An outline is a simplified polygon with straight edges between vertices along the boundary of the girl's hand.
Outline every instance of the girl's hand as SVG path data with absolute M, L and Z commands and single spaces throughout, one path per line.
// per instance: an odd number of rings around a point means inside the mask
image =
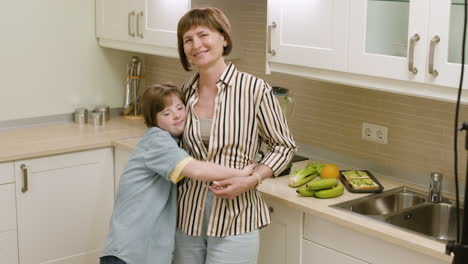
M 214 195 L 218 197 L 231 200 L 243 193 L 247 191 L 256 187 L 257 183 L 257 178 L 254 176 L 250 176 L 248 177 L 235 177 L 220 181 L 213 182 L 213 184 L 210 188 Z

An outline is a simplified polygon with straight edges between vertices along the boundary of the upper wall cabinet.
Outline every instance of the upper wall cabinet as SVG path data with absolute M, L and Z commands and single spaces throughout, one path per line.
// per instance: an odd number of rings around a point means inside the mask
M 152 54 L 173 57 L 177 57 L 177 24 L 180 17 L 190 9 L 190 0 L 96 0 L 96 33 L 101 46 Z
M 463 16 L 463 9 L 462 0 L 397 0 L 359 0 L 354 2 L 350 9 L 350 19 L 349 71 L 355 73 L 413 81 L 453 87 L 457 87 L 460 71 Z
M 143 53 L 171 57 L 178 57 L 177 44 L 177 26 L 179 19 L 192 7 L 200 7 L 215 6 L 222 10 L 227 15 L 231 22 L 234 32 L 239 31 L 238 26 L 238 21 L 240 6 L 233 1 L 225 0 L 96 0 L 96 33 L 100 46 Z M 235 57 L 238 52 L 239 48 L 234 48 L 231 58 Z M 233 36 L 235 43 L 239 37 Z
M 268 0 L 267 41 L 267 71 L 273 71 L 299 75 L 315 79 L 385 91 L 443 100 L 455 101 L 460 74 L 463 21 L 463 0 L 316 0 L 304 1 Z M 462 95 L 462 103 L 468 103 L 468 95 Z M 468 87 L 465 81 L 464 88 Z
M 273 68 L 278 64 L 288 64 L 332 70 L 341 71 L 346 71 L 347 67 L 348 24 L 348 18 L 349 0 L 268 0 L 268 38 L 267 42 L 268 58 L 267 58 L 269 66 Z

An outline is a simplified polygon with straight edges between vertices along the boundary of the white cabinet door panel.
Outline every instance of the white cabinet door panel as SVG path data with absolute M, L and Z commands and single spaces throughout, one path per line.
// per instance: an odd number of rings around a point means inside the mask
M 303 248 L 302 263 L 306 264 L 307 263 L 329 263 L 352 264 L 366 264 L 367 262 L 362 261 L 358 259 L 351 257 L 340 252 L 334 250 L 315 243 L 304 239 L 302 243 Z
M 376 76 L 402 80 L 407 80 L 421 82 L 425 82 L 425 76 L 427 49 L 427 23 L 429 6 L 427 0 L 391 1 L 359 0 L 352 0 L 352 5 L 350 6 L 348 68 L 349 72 L 366 75 Z M 415 42 L 414 55 L 414 65 L 417 69 L 417 73 L 410 72 L 408 69 L 409 59 L 409 47 L 410 40 L 415 34 L 419 34 L 419 41 Z M 401 21 L 406 22 L 401 25 Z
M 18 264 L 18 255 L 17 238 L 17 234 L 16 230 L 12 230 L 12 231 L 0 233 L 0 263 L 5 264 Z
M 145 0 L 145 9 L 146 13 L 142 18 L 144 36 L 143 41 L 148 44 L 171 48 L 177 48 L 177 25 L 179 20 L 190 8 L 190 1 L 186 0 Z
M 434 68 L 437 72 L 437 76 L 430 74 L 428 69 L 426 76 L 428 83 L 445 86 L 458 87 L 459 83 L 461 68 L 461 51 L 463 35 L 463 9 L 462 0 L 454 0 L 452 5 L 452 0 L 430 0 L 430 6 L 428 42 L 437 36 L 441 39 L 435 45 L 434 54 L 430 54 L 428 45 L 428 62 L 433 55 L 434 63 Z M 465 77 L 463 88 L 468 88 L 467 82 Z M 466 52 L 468 52 L 468 46 L 466 46 Z M 465 63 L 468 63 L 468 59 L 465 59 Z M 466 70 L 467 64 L 464 65 Z
M 14 182 L 14 163 L 12 162 L 6 162 L 4 163 L 0 163 L 0 184 L 3 184 L 10 183 Z
M 56 264 L 73 263 L 96 263 L 96 258 L 102 248 L 107 232 L 113 204 L 113 163 L 112 148 L 94 150 L 19 161 L 15 162 L 16 174 L 16 189 L 18 224 L 18 235 L 20 258 L 21 264 L 52 263 Z M 28 169 L 28 189 L 24 194 L 21 190 L 24 183 L 19 168 L 24 163 Z M 83 261 L 87 258 L 91 261 Z
M 268 226 L 260 230 L 260 246 L 258 262 L 260 264 L 282 264 L 286 263 L 291 264 L 300 264 L 301 252 L 302 231 L 303 213 L 300 211 L 283 205 L 279 202 L 268 199 L 266 201 L 270 209 L 272 223 Z
M 0 185 L 0 233 L 7 231 L 16 230 L 16 215 L 15 192 L 15 184 L 6 184 L 4 185 Z
M 276 27 L 271 28 L 271 44 L 276 54 L 268 58 L 269 62 L 274 62 L 341 71 L 346 71 L 347 59 L 348 27 L 347 29 L 349 0 L 268 0 L 268 24 L 276 23 Z
M 136 36 L 137 16 L 137 12 L 141 11 L 142 6 L 141 1 L 121 0 L 96 0 L 96 31 L 97 37 L 101 38 L 114 40 L 135 42 L 141 40 Z
M 315 216 L 305 214 L 304 221 L 304 239 L 308 240 L 343 253 L 347 255 L 356 257 L 366 262 L 378 264 L 410 263 L 415 264 L 437 264 L 448 263 L 442 261 L 385 241 L 374 238 L 362 233 L 343 226 L 338 225 Z

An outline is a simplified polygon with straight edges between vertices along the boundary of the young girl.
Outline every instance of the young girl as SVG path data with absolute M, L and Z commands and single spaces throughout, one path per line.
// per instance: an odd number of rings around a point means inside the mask
M 178 138 L 182 133 L 184 129 L 186 114 L 181 92 L 174 85 L 166 84 L 156 85 L 146 90 L 142 96 L 141 108 L 148 129 L 145 135 L 137 145 L 125 168 L 120 181 L 110 225 L 110 231 L 106 240 L 100 264 L 128 264 L 171 263 L 173 256 L 176 223 L 177 201 L 177 188 L 175 184 L 184 176 L 203 181 L 223 180 L 232 177 L 240 177 L 249 176 L 254 166 L 250 165 L 241 170 L 232 169 L 211 163 L 199 161 L 192 158 L 183 150 L 178 147 Z

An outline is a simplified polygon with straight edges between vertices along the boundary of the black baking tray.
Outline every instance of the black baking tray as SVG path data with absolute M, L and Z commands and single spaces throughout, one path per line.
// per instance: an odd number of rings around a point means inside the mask
M 384 189 L 383 185 L 376 179 L 370 171 L 366 170 L 355 169 L 353 170 L 340 170 L 340 178 L 342 182 L 348 191 L 354 193 L 378 193 L 383 191 Z M 366 190 L 357 190 L 353 188 L 352 187 L 346 179 L 344 175 L 342 173 L 347 171 L 363 171 L 367 173 L 368 175 L 379 187 L 378 189 Z

